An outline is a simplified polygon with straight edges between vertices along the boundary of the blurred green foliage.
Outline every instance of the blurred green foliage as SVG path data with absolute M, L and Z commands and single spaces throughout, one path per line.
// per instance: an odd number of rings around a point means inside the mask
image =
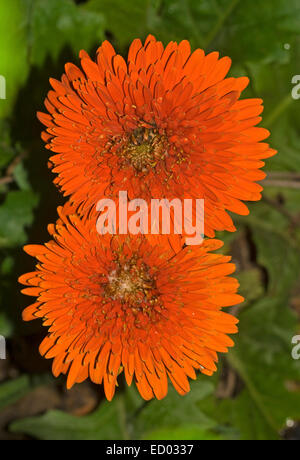
M 232 254 L 238 269 L 237 273 L 246 302 L 233 311 L 240 319 L 240 329 L 235 348 L 222 360 L 218 374 L 212 378 L 201 376 L 192 386 L 191 393 L 182 398 L 171 389 L 165 400 L 144 403 L 134 388 L 120 390 L 112 403 L 101 402 L 94 412 L 80 417 L 58 410 L 14 421 L 9 428 L 12 433 L 23 433 L 38 439 L 275 439 L 281 438 L 287 419 L 300 420 L 300 362 L 291 358 L 291 339 L 299 329 L 300 297 L 299 281 L 300 271 L 300 188 L 297 180 L 300 169 L 300 102 L 291 98 L 292 76 L 300 73 L 300 5 L 298 0 L 256 0 L 211 0 L 91 0 L 80 2 L 67 0 L 0 0 L 0 74 L 7 78 L 7 99 L 0 101 L 0 334 L 8 338 L 9 349 L 23 337 L 30 345 L 30 353 L 35 353 L 32 337 L 43 334 L 40 325 L 23 325 L 20 319 L 21 310 L 27 303 L 18 292 L 17 276 L 32 267 L 32 262 L 20 249 L 25 242 L 39 243 L 47 240 L 46 225 L 56 218 L 56 206 L 63 202 L 51 181 L 54 177 L 47 171 L 47 154 L 40 140 L 40 127 L 34 114 L 42 108 L 50 76 L 59 77 L 66 61 L 78 62 L 78 53 L 82 47 L 93 54 L 103 39 L 108 38 L 120 53 L 125 55 L 131 40 L 137 37 L 144 38 L 151 32 L 163 41 L 189 39 L 193 48 L 202 47 L 207 51 L 216 50 L 233 58 L 231 74 L 235 76 L 248 75 L 252 81 L 244 96 L 261 97 L 265 100 L 264 125 L 271 130 L 270 144 L 280 152 L 266 167 L 270 174 L 262 202 L 250 205 L 251 214 L 246 217 L 234 217 L 238 230 L 235 234 L 217 235 L 225 241 L 225 250 Z M 34 388 L 27 374 L 35 373 L 24 357 L 18 377 L 0 384 L 0 409 L 12 404 Z

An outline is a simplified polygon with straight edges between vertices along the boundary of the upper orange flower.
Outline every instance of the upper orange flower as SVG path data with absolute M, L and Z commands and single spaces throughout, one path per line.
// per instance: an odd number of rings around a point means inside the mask
M 265 175 L 260 169 L 264 164 L 261 160 L 277 153 L 265 143 L 260 142 L 270 134 L 266 129 L 255 127 L 261 120 L 262 99 L 249 99 L 239 100 L 241 93 L 248 84 L 248 78 L 225 78 L 232 63 L 229 57 L 220 58 L 216 51 L 207 55 L 200 48 L 192 53 L 188 41 L 183 41 L 179 44 L 171 42 L 165 48 L 150 35 L 143 46 L 139 39 L 134 40 L 130 48 L 127 63 L 106 40 L 98 50 L 96 63 L 92 61 L 85 51 L 80 52 L 82 70 L 70 63 L 66 65 L 61 81 L 50 79 L 54 91 L 49 92 L 45 104 L 49 114 L 39 113 L 39 119 L 48 127 L 42 136 L 47 144 L 47 148 L 56 153 L 51 158 L 54 172 L 59 175 L 54 181 L 82 211 L 90 210 L 102 196 L 115 196 L 119 190 L 127 190 L 129 198 L 205 198 L 205 235 L 214 236 L 214 230 L 236 230 L 226 210 L 241 214 L 248 214 L 248 209 L 241 200 L 260 200 L 262 187 L 254 182 L 264 179 Z
M 205 241 L 201 246 L 186 247 L 175 253 L 159 240 L 153 247 L 150 240 L 143 237 L 100 236 L 97 232 L 93 220 L 80 218 L 70 206 L 59 208 L 60 219 L 56 225 L 50 225 L 49 230 L 53 239 L 44 245 L 30 245 L 25 247 L 26 252 L 38 259 L 36 270 L 20 277 L 20 282 L 28 286 L 22 292 L 30 296 L 37 296 L 37 301 L 24 310 L 23 317 L 26 321 L 43 317 L 44 325 L 49 327 L 49 333 L 40 346 L 40 352 L 47 358 L 53 358 L 53 372 L 56 377 L 61 373 L 68 374 L 67 388 L 90 377 L 92 381 L 99 384 L 103 382 L 107 399 L 112 399 L 119 374 L 123 371 L 128 385 L 134 380 L 143 398 L 163 398 L 167 393 L 169 378 L 178 392 L 184 394 L 189 391 L 188 377 L 196 379 L 195 369 L 210 375 L 216 370 L 217 352 L 225 352 L 234 343 L 226 334 L 237 332 L 237 318 L 221 311 L 221 307 L 229 306 L 242 302 L 243 298 L 236 294 L 238 284 L 237 280 L 228 276 L 235 268 L 229 257 L 210 253 L 222 246 L 222 242 L 211 239 Z

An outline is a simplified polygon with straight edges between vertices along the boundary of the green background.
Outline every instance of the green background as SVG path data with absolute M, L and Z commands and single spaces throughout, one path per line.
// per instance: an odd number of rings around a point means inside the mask
M 292 336 L 299 334 L 300 296 L 300 100 L 292 98 L 292 76 L 300 74 L 300 0 L 93 0 L 79 2 L 65 0 L 0 0 L 0 74 L 7 78 L 7 99 L 0 102 L 0 334 L 7 338 L 7 360 L 0 362 L 0 439 L 221 439 L 300 439 L 300 360 L 292 360 Z M 208 51 L 217 50 L 233 59 L 232 76 L 248 75 L 252 81 L 244 96 L 264 98 L 265 104 L 263 126 L 271 130 L 270 144 L 280 153 L 268 161 L 265 169 L 269 172 L 262 201 L 250 204 L 251 214 L 246 217 L 233 217 L 239 231 L 233 234 L 218 234 L 225 242 L 225 252 L 232 254 L 246 302 L 232 310 L 240 319 L 240 331 L 235 346 L 228 355 L 222 356 L 218 373 L 213 377 L 200 376 L 187 396 L 181 398 L 171 389 L 163 401 L 144 402 L 133 387 L 128 389 L 122 382 L 113 403 L 104 402 L 102 387 L 85 382 L 66 392 L 64 379 L 55 380 L 50 373 L 50 363 L 40 358 L 36 349 L 45 332 L 39 322 L 22 324 L 21 311 L 29 301 L 19 293 L 18 275 L 33 269 L 33 261 L 21 249 L 25 242 L 40 243 L 47 240 L 46 225 L 56 219 L 56 208 L 63 200 L 52 183 L 53 175 L 47 170 L 47 153 L 40 139 L 41 126 L 36 119 L 36 110 L 43 110 L 43 100 L 49 88 L 48 77 L 60 77 L 66 61 L 78 62 L 78 51 L 83 48 L 93 55 L 103 39 L 108 38 L 120 53 L 126 55 L 131 40 L 137 37 L 145 38 L 150 32 L 162 41 L 189 39 L 193 48 L 201 47 Z

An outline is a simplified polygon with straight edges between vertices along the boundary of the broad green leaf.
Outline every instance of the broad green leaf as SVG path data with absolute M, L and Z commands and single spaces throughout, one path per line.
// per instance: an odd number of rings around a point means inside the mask
M 44 64 L 46 58 L 50 56 L 55 60 L 58 58 L 60 52 L 66 47 L 70 47 L 73 52 L 77 55 L 82 48 L 88 50 L 93 46 L 97 45 L 103 38 L 103 15 L 96 13 L 90 13 L 81 7 L 76 5 L 72 0 L 53 0 L 49 1 L 41 0 L 25 0 L 23 3 L 23 15 L 28 19 L 22 23 L 27 33 L 28 53 L 28 58 L 31 65 L 36 65 L 40 66 Z
M 300 171 L 300 120 L 299 116 L 300 102 L 292 97 L 292 91 L 293 87 L 292 80 L 293 76 L 299 74 L 298 64 L 300 57 L 300 38 L 298 33 L 298 38 L 291 44 L 289 49 L 285 51 L 285 58 L 281 61 L 277 59 L 271 60 L 266 59 L 261 62 L 248 62 L 246 69 L 251 80 L 252 91 L 251 96 L 260 97 L 264 99 L 265 110 L 263 114 L 263 120 L 262 125 L 270 130 L 271 135 L 268 140 L 271 144 L 273 148 L 277 149 L 278 154 L 267 161 L 267 168 L 271 171 Z
M 31 186 L 28 179 L 28 173 L 23 163 L 21 162 L 14 167 L 13 174 L 14 179 L 16 183 L 21 190 L 23 190 L 27 191 L 31 189 Z
M 250 226 L 252 239 L 256 252 L 256 264 L 265 271 L 265 281 L 267 285 L 266 295 L 254 303 L 248 303 L 239 316 L 239 333 L 235 339 L 236 345 L 227 356 L 228 361 L 237 372 L 245 386 L 241 393 L 233 400 L 226 400 L 219 403 L 211 398 L 211 406 L 207 413 L 211 415 L 217 414 L 220 425 L 229 425 L 239 430 L 239 434 L 234 438 L 247 439 L 278 439 L 287 418 L 298 420 L 300 416 L 300 403 L 299 394 L 288 390 L 287 381 L 300 379 L 299 362 L 293 360 L 291 354 L 291 340 L 297 330 L 297 317 L 290 307 L 290 293 L 299 277 L 300 267 L 300 258 L 299 243 L 290 230 L 288 218 L 266 203 L 260 203 L 251 205 L 251 215 L 239 220 L 239 224 L 247 222 Z M 259 284 L 253 280 L 253 290 Z
M 104 17 L 105 23 L 105 28 L 110 31 L 117 40 L 118 47 L 124 52 L 132 40 L 136 38 L 145 38 L 145 34 L 150 33 L 152 26 L 155 26 L 156 16 L 156 10 L 158 6 L 158 2 L 154 0 L 129 0 L 127 3 L 122 0 L 114 0 L 113 6 L 111 0 L 90 0 L 82 7 L 88 12 L 100 14 Z
M 261 203 L 256 207 L 255 216 L 248 216 L 251 227 L 251 235 L 256 248 L 256 262 L 260 268 L 265 269 L 267 288 L 267 295 L 263 298 L 247 308 L 240 317 L 240 331 L 238 339 L 245 343 L 250 352 L 259 352 L 269 363 L 275 360 L 271 357 L 276 353 L 289 353 L 291 338 L 296 329 L 296 318 L 289 305 L 290 294 L 300 276 L 300 258 L 299 243 L 292 238 L 288 233 L 286 218 L 263 203 Z
M 7 168 L 8 164 L 12 161 L 16 153 L 16 149 L 11 145 L 10 130 L 10 125 L 8 121 L 0 118 L 0 172 L 2 176 L 2 169 Z M 0 103 L 1 105 L 1 100 Z
M 238 273 L 236 276 L 240 284 L 239 293 L 241 295 L 245 298 L 245 301 L 243 304 L 243 308 L 246 306 L 245 302 L 249 302 L 254 301 L 261 297 L 264 293 L 264 289 L 262 281 L 262 275 L 261 271 L 257 268 L 251 268 Z
M 162 401 L 152 401 L 143 408 L 143 403 L 135 390 L 127 390 L 125 394 L 117 395 L 111 403 L 105 402 L 91 415 L 80 417 L 73 416 L 60 411 L 51 411 L 39 417 L 34 417 L 17 421 L 10 426 L 11 431 L 24 433 L 42 440 L 104 440 L 152 438 L 151 433 L 154 429 L 161 432 L 162 440 L 164 431 L 175 429 L 188 439 L 188 433 L 194 437 L 215 437 L 214 433 L 209 430 L 215 426 L 215 422 L 201 413 L 197 406 L 197 402 L 212 393 L 213 385 L 207 382 L 197 382 L 198 389 L 194 383 L 194 390 L 183 398 L 176 394 L 175 390 L 170 389 L 169 395 Z M 190 428 L 185 425 L 191 424 Z
M 299 276 L 300 270 L 300 256 L 299 245 L 288 233 L 288 223 L 286 218 L 263 203 L 257 207 L 255 214 L 255 220 L 250 219 L 252 236 L 257 252 L 257 263 L 266 270 L 268 288 L 266 297 L 248 308 L 240 317 L 240 331 L 235 349 L 230 353 L 229 357 L 233 365 L 244 379 L 250 395 L 265 420 L 268 427 L 278 432 L 283 425 L 286 417 L 300 417 L 300 404 L 299 396 L 289 393 L 286 388 L 286 380 L 300 376 L 300 367 L 291 358 L 291 339 L 296 331 L 296 318 L 289 305 L 290 292 Z M 251 407 L 245 393 L 236 405 Z M 276 404 L 276 400 L 280 400 L 281 404 Z M 255 428 L 253 424 L 252 433 Z M 250 419 L 254 420 L 253 415 Z
M 0 229 L 0 247 L 9 247 L 25 243 L 26 239 L 26 233 L 25 231 L 28 226 L 32 224 L 33 220 L 33 210 L 37 204 L 37 196 L 31 191 L 13 191 L 8 194 L 4 203 L 0 207 L 0 220 L 1 224 Z
M 300 23 L 300 8 L 297 0 L 292 0 L 288 3 L 284 0 L 258 0 L 259 6 L 253 9 L 253 0 L 220 0 L 216 1 L 206 0 L 146 0 L 130 0 L 126 3 L 121 0 L 117 0 L 113 2 L 106 0 L 89 0 L 86 6 L 90 11 L 102 12 L 106 20 L 106 28 L 111 31 L 116 39 L 122 46 L 127 45 L 134 38 L 139 37 L 151 32 L 156 34 L 163 41 L 189 39 L 194 47 L 213 48 L 230 55 L 237 61 L 244 62 L 251 60 L 259 60 L 267 57 L 284 59 L 283 44 L 291 42 L 299 31 Z M 252 37 L 255 29 L 255 39 Z
M 244 382 L 246 387 L 234 403 L 234 418 L 233 423 L 240 428 L 242 439 L 267 439 L 279 437 L 280 432 L 284 426 L 287 418 L 298 419 L 300 415 L 300 403 L 299 394 L 287 390 L 287 380 L 292 379 L 298 380 L 300 376 L 299 363 L 292 360 L 290 342 L 293 335 L 293 330 L 291 330 L 288 343 L 283 340 L 288 331 L 277 324 L 268 323 L 269 330 L 267 336 L 259 342 L 258 329 L 253 337 L 246 337 L 242 336 L 246 331 L 242 329 L 239 341 L 236 347 L 229 355 L 229 361 L 240 375 Z M 270 307 L 265 300 L 265 308 Z M 262 315 L 257 321 L 265 319 Z M 281 312 L 277 309 L 278 317 Z M 273 330 L 273 338 L 270 337 Z
M 179 395 L 170 384 L 168 395 L 161 401 L 155 400 L 151 400 L 139 414 L 135 423 L 135 433 L 140 437 L 150 439 L 153 435 L 152 433 L 154 429 L 156 433 L 161 430 L 184 430 L 187 425 L 196 424 L 201 432 L 214 428 L 216 424 L 214 420 L 206 416 L 198 407 L 198 403 L 212 393 L 214 389 L 214 384 L 207 379 L 201 377 L 196 381 L 191 383 L 191 391 L 183 397 Z
M 13 329 L 13 325 L 11 321 L 7 316 L 5 312 L 0 312 L 0 336 L 2 336 L 6 338 L 6 339 L 11 336 Z
M 150 432 L 145 439 L 150 440 L 220 440 L 223 438 L 213 431 L 201 429 L 201 426 L 190 424 L 186 424 L 181 427 L 175 428 L 164 428 Z
M 87 11 L 80 6 L 75 4 L 73 0 L 9 0 L 9 8 L 7 0 L 0 0 L 0 73 L 6 80 L 6 100 L 0 99 L 0 119 L 11 114 L 18 89 L 25 83 L 32 66 L 43 66 L 47 58 L 56 61 L 60 54 L 68 49 L 77 56 L 81 48 L 89 50 L 93 46 L 99 45 L 103 38 L 103 18 L 101 14 Z
M 270 295 L 280 297 L 292 288 L 299 275 L 300 269 L 300 257 L 299 246 L 290 242 L 290 238 L 278 234 L 274 232 L 269 232 L 259 227 L 255 226 L 252 229 L 253 238 L 257 248 L 258 254 L 258 263 L 267 269 L 269 279 L 268 282 L 268 291 Z
M 13 423 L 10 427 L 10 431 L 24 433 L 39 439 L 46 440 L 114 440 L 127 438 L 124 432 L 121 414 L 123 401 L 121 397 L 114 399 L 112 403 L 106 402 L 102 403 L 96 411 L 91 415 L 80 417 L 74 416 L 57 410 L 47 412 L 45 415 L 19 420 Z
M 30 382 L 28 376 L 23 376 L 16 379 L 8 381 L 4 383 L 0 384 L 0 411 L 5 407 L 14 403 L 24 396 L 30 389 Z
M 218 400 L 212 397 L 202 401 L 200 405 L 201 410 L 209 416 L 213 416 L 218 422 L 217 432 L 222 433 L 225 427 L 232 427 L 232 432 L 228 434 L 230 439 L 255 440 L 265 440 L 278 439 L 287 419 L 299 420 L 300 414 L 300 404 L 299 393 L 290 391 L 288 385 L 288 381 L 298 381 L 300 377 L 300 370 L 299 363 L 291 358 L 291 339 L 295 332 L 295 317 L 284 302 L 280 303 L 277 299 L 263 299 L 249 307 L 240 316 L 239 334 L 236 338 L 236 345 L 226 356 L 229 363 L 236 371 L 244 385 L 233 399 Z M 235 434 L 234 430 L 238 430 Z
M 17 90 L 25 81 L 29 72 L 29 67 L 27 57 L 26 27 L 23 25 L 27 18 L 23 14 L 22 8 L 23 0 L 10 0 L 9 3 L 5 0 L 0 0 L 0 75 L 5 78 L 5 87 L 6 99 L 0 99 L 0 118 L 3 118 L 11 113 Z
M 216 49 L 226 50 L 234 60 L 238 60 L 241 62 L 256 61 L 268 58 L 278 60 L 284 59 L 284 52 L 283 45 L 286 43 L 293 43 L 300 27 L 300 6 L 298 0 L 291 0 L 287 2 L 284 0 L 258 0 L 255 5 L 255 8 L 252 0 L 221 0 L 217 2 L 212 2 L 208 0 L 205 2 L 195 2 L 201 5 L 206 4 L 210 4 L 212 9 L 214 4 L 219 6 L 219 23 L 222 26 L 214 30 L 214 35 L 209 33 L 208 39 L 215 50 Z M 221 22 L 227 11 L 226 22 Z M 253 34 L 255 30 L 255 38 Z

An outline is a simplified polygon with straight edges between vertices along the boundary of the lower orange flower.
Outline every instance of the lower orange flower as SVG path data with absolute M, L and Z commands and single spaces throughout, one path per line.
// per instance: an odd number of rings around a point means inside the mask
M 217 240 L 205 240 L 201 246 L 185 247 L 176 252 L 160 238 L 156 244 L 144 237 L 99 236 L 92 220 L 80 218 L 71 207 L 58 208 L 60 218 L 56 224 L 48 227 L 53 239 L 44 245 L 27 245 L 24 250 L 38 260 L 36 271 L 21 276 L 19 281 L 27 287 L 22 292 L 27 295 L 37 297 L 37 301 L 23 311 L 24 321 L 42 318 L 45 326 L 49 327 L 49 334 L 40 345 L 40 353 L 47 358 L 53 358 L 53 375 L 67 374 L 67 388 L 88 378 L 99 385 L 103 382 L 107 399 L 113 399 L 119 373 L 124 372 L 128 386 L 134 380 L 142 397 L 147 400 L 155 397 L 161 399 L 167 395 L 169 378 L 177 391 L 183 395 L 190 390 L 188 378 L 196 379 L 195 369 L 210 376 L 216 369 L 217 352 L 225 352 L 233 343 L 227 334 L 237 332 L 237 319 L 232 315 L 222 312 L 220 308 L 241 303 L 244 299 L 237 294 L 238 282 L 229 276 L 235 269 L 229 257 L 209 252 L 220 248 L 223 243 Z

